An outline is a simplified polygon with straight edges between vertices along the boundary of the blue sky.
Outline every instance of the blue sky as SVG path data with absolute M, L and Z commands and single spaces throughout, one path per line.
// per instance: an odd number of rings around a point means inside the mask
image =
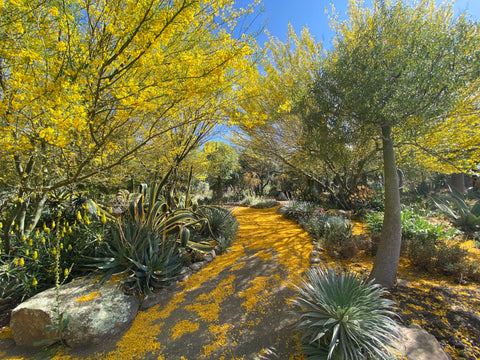
M 304 26 L 308 27 L 311 33 L 318 41 L 322 41 L 324 47 L 328 49 L 334 34 L 329 27 L 329 18 L 325 11 L 326 9 L 331 10 L 331 3 L 333 3 L 337 12 L 343 14 L 343 19 L 346 19 L 346 13 L 348 4 L 348 0 L 263 0 L 264 11 L 256 21 L 254 27 L 264 24 L 271 35 L 285 41 L 289 22 L 292 24 L 298 34 Z M 474 19 L 480 21 L 480 0 L 457 0 L 454 5 L 456 15 L 465 12 Z M 266 35 L 261 35 L 256 40 L 262 45 L 267 39 Z M 238 5 L 244 6 L 253 0 L 236 0 Z M 227 127 L 221 127 L 220 133 L 227 132 Z M 365 0 L 365 4 L 372 4 L 373 0 Z M 221 136 L 216 136 L 214 140 L 221 140 Z M 438 4 L 444 2 L 436 0 Z
M 264 6 L 264 12 L 261 16 L 261 21 L 266 22 L 266 27 L 271 34 L 284 41 L 286 37 L 288 23 L 291 22 L 298 34 L 305 24 L 318 41 L 322 41 L 324 46 L 328 48 L 334 34 L 329 27 L 329 19 L 324 9 L 332 10 L 330 4 L 333 3 L 337 11 L 344 15 L 343 18 L 346 18 L 345 14 L 347 10 L 348 0 L 263 0 Z M 480 0 L 459 0 L 455 2 L 454 8 L 457 15 L 465 11 L 475 19 L 480 21 Z M 266 40 L 266 36 L 261 36 L 258 40 L 262 43 Z M 367 0 L 364 4 L 371 4 L 373 0 Z

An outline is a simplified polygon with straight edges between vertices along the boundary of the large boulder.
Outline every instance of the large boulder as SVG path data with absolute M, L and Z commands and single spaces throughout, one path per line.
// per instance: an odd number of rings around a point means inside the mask
M 408 327 L 400 327 L 400 336 L 397 342 L 393 346 L 403 357 L 409 360 L 450 360 L 449 356 L 445 353 L 436 338 L 418 325 L 413 324 Z
M 55 341 L 58 336 L 56 331 L 45 331 L 45 325 L 57 325 L 58 313 L 64 314 L 70 318 L 62 334 L 62 338 L 69 346 L 73 347 L 96 344 L 100 343 L 106 339 L 121 333 L 126 330 L 136 316 L 140 303 L 138 298 L 124 293 L 118 283 L 110 282 L 101 284 L 89 279 L 82 279 L 60 286 L 58 297 L 59 307 L 57 311 L 57 296 L 55 288 L 50 289 L 38 294 L 22 303 L 12 311 L 10 323 L 11 330 L 16 344 L 22 346 L 33 346 L 40 341 L 46 342 L 50 340 Z

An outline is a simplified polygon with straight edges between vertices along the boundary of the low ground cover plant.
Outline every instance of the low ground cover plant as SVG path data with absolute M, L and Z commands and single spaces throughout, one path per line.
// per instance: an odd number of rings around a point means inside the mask
M 352 253 L 351 249 L 356 246 L 352 237 L 352 222 L 346 216 L 329 214 L 323 207 L 314 203 L 300 202 L 294 202 L 285 206 L 284 213 L 285 217 L 298 221 L 314 238 L 318 240 L 323 247 L 331 254 L 339 254 L 340 256 L 349 257 Z
M 462 278 L 470 274 L 472 279 L 476 278 L 475 274 L 478 272 L 472 264 L 468 263 L 466 258 L 468 251 L 460 246 L 461 242 L 459 240 L 461 234 L 457 229 L 447 227 L 443 224 L 433 223 L 417 209 L 405 206 L 402 210 L 402 252 L 411 262 L 415 266 L 431 272 L 439 271 Z M 377 212 L 370 212 L 366 217 L 368 228 L 373 235 L 380 233 L 383 220 L 383 213 Z
M 281 203 L 275 200 L 264 200 L 262 201 L 261 201 L 250 206 L 253 208 L 260 209 L 262 209 L 269 208 L 279 206 L 280 204 Z

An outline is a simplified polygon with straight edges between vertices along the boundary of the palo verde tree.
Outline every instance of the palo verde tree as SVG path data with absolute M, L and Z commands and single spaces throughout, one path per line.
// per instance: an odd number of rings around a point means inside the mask
M 258 156 L 271 159 L 296 172 L 319 183 L 323 183 L 316 175 L 321 169 L 305 147 L 303 128 L 301 119 L 296 110 L 297 103 L 304 97 L 315 77 L 315 70 L 320 62 L 322 51 L 321 43 L 317 42 L 305 27 L 300 34 L 296 34 L 292 26 L 289 26 L 286 43 L 272 36 L 264 46 L 264 56 L 260 63 L 261 69 L 252 80 L 245 100 L 239 103 L 242 113 L 251 121 L 240 124 L 233 140 L 236 145 L 252 150 Z M 256 123 L 257 118 L 262 121 Z
M 401 149 L 401 156 L 405 159 L 420 165 L 427 171 L 449 174 L 467 173 L 476 169 L 480 161 L 480 98 L 479 85 L 480 81 L 476 81 L 463 90 L 463 101 L 459 104 L 433 128 L 429 129 L 426 133 L 422 133 L 415 137 L 407 136 L 403 142 L 400 133 Z
M 207 179 L 211 187 L 214 191 L 214 200 L 220 202 L 223 196 L 223 190 L 226 182 L 232 179 L 232 177 L 240 167 L 239 162 L 239 156 L 235 148 L 223 141 L 212 141 L 205 143 L 203 151 L 206 162 L 206 167 Z
M 393 134 L 401 131 L 405 136 L 409 133 L 415 136 L 437 126 L 443 121 L 443 117 L 462 100 L 463 89 L 478 78 L 480 62 L 480 37 L 478 24 L 469 20 L 464 16 L 454 18 L 451 6 L 445 5 L 435 7 L 434 1 L 424 0 L 413 5 L 405 1 L 374 1 L 372 9 L 362 6 L 362 1 L 350 0 L 349 19 L 342 22 L 332 21 L 336 32 L 333 49 L 326 54 L 324 61 L 319 68 L 314 91 L 316 103 L 329 110 L 332 126 L 344 126 L 378 138 L 382 145 L 385 191 L 385 213 L 380 243 L 371 275 L 377 283 L 387 287 L 394 286 L 398 267 L 401 242 L 401 213 L 399 188 L 395 158 L 395 142 Z
M 9 253 L 11 232 L 15 222 L 20 239 L 35 228 L 49 193 L 100 176 L 108 176 L 112 169 L 134 158 L 139 151 L 161 145 L 169 132 L 180 127 L 188 129 L 193 137 L 197 137 L 200 122 L 224 120 L 235 97 L 234 84 L 247 81 L 252 49 L 250 36 L 235 38 L 232 33 L 239 21 L 253 11 L 253 5 L 242 10 L 234 7 L 234 0 L 121 0 L 117 1 L 101 0 L 86 1 L 74 0 L 21 0 L 17 1 L 0 1 L 0 112 L 0 159 L 2 170 L 0 189 L 6 197 L 3 202 L 3 250 Z M 189 148 L 189 144 L 181 143 L 181 149 Z

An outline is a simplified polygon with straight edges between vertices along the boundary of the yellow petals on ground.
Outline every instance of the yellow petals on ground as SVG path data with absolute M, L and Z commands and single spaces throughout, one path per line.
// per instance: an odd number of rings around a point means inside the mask
M 197 331 L 199 328 L 199 323 L 193 323 L 189 320 L 185 320 L 175 325 L 171 330 L 173 339 L 176 339 L 185 334 Z
M 186 310 L 195 311 L 202 320 L 208 322 L 213 322 L 218 320 L 218 315 L 221 308 L 221 303 L 226 300 L 228 296 L 233 294 L 234 290 L 232 283 L 236 275 L 231 275 L 230 277 L 220 282 L 218 286 L 213 291 L 208 294 L 202 294 L 196 299 L 195 304 L 186 306 L 185 307 Z

